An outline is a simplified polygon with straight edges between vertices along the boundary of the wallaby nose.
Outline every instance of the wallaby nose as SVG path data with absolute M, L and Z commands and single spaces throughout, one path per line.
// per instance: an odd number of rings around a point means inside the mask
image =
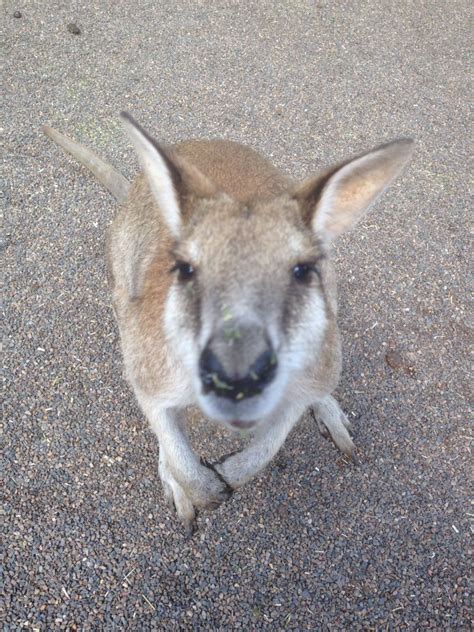
M 274 379 L 277 367 L 277 358 L 272 348 L 268 348 L 258 356 L 250 366 L 246 375 L 241 378 L 229 376 L 224 369 L 221 362 L 209 345 L 201 354 L 199 366 L 204 393 L 212 392 L 217 395 L 237 402 L 261 393 L 266 386 Z

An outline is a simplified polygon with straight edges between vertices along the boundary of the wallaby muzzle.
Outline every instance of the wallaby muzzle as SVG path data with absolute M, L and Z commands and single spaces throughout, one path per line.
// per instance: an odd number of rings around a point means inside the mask
M 275 377 L 277 366 L 277 361 L 275 353 L 270 349 L 260 354 L 250 367 L 248 373 L 241 379 L 232 379 L 226 374 L 216 355 L 211 350 L 206 349 L 201 356 L 200 363 L 200 374 L 204 393 L 212 392 L 216 395 L 232 400 L 239 401 L 261 394 L 263 390 Z
M 211 394 L 237 402 L 259 395 L 275 377 L 278 365 L 277 358 L 272 345 L 262 328 L 254 325 L 242 325 L 232 322 L 231 326 L 225 324 L 209 341 L 201 354 L 199 362 L 199 372 L 204 394 Z

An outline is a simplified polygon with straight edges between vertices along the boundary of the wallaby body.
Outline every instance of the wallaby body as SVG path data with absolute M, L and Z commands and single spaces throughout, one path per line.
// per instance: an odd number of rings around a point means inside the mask
M 229 141 L 190 141 L 162 149 L 126 114 L 124 124 L 145 170 L 131 185 L 88 151 L 47 127 L 45 132 L 89 167 L 123 204 L 109 231 L 107 252 L 109 276 L 127 375 L 142 408 L 158 438 L 160 446 L 159 470 L 166 497 L 190 532 L 195 526 L 195 508 L 214 508 L 229 497 L 231 491 L 247 482 L 274 457 L 294 425 L 308 407 L 312 406 L 322 432 L 327 430 L 339 448 L 351 455 L 353 447 L 347 419 L 332 396 L 341 372 L 341 349 L 337 324 L 336 281 L 330 258 L 331 241 L 355 222 L 401 169 L 411 154 L 412 142 L 404 139 L 384 146 L 298 185 L 250 148 Z M 254 436 L 249 446 L 210 465 L 197 458 L 185 436 L 183 411 L 190 405 L 198 405 L 205 415 L 231 428 L 250 428 Z

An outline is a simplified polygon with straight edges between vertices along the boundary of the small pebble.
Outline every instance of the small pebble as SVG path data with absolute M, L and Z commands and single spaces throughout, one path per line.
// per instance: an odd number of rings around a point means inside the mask
M 67 27 L 68 31 L 73 34 L 77 35 L 81 34 L 81 31 L 79 27 L 74 23 L 69 23 Z
M 22 17 L 22 13 L 20 11 L 16 11 L 13 13 L 13 17 L 16 18 L 20 18 Z
M 390 367 L 395 370 L 402 370 L 408 374 L 413 376 L 415 372 L 413 365 L 407 353 L 405 358 L 399 351 L 392 349 L 387 352 L 385 356 L 385 360 Z
M 401 355 L 398 351 L 394 350 L 389 350 L 385 356 L 387 364 L 392 368 L 397 369 L 404 367 L 404 363 L 403 359 Z

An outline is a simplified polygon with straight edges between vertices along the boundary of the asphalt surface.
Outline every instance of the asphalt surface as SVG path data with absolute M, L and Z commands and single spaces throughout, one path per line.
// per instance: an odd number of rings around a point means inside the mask
M 472 325 L 468 317 L 468 107 L 467 50 L 470 10 L 468 1 L 371 2 L 161 2 L 151 1 L 7 2 L 3 9 L 6 55 L 3 111 L 5 223 L 3 237 L 6 282 L 5 387 L 2 446 L 4 630 L 72 630 L 464 630 L 469 628 L 467 579 L 472 508 L 468 500 L 471 426 L 467 372 Z M 117 207 L 86 172 L 43 137 L 39 128 L 45 121 L 93 147 L 130 177 L 138 171 L 137 162 L 121 131 L 116 113 L 127 109 L 162 142 L 194 137 L 224 137 L 251 144 L 298 178 L 326 165 L 400 135 L 418 139 L 412 164 L 363 223 L 337 246 L 345 368 L 337 396 L 354 423 L 359 465 L 350 464 L 318 432 L 309 418 L 303 419 L 269 469 L 217 511 L 199 516 L 199 533 L 189 542 L 164 503 L 157 472 L 158 447 L 124 380 L 116 330 L 108 297 L 104 261 L 104 233 Z M 203 455 L 219 456 L 235 441 L 194 415 L 191 426 L 196 448 Z

